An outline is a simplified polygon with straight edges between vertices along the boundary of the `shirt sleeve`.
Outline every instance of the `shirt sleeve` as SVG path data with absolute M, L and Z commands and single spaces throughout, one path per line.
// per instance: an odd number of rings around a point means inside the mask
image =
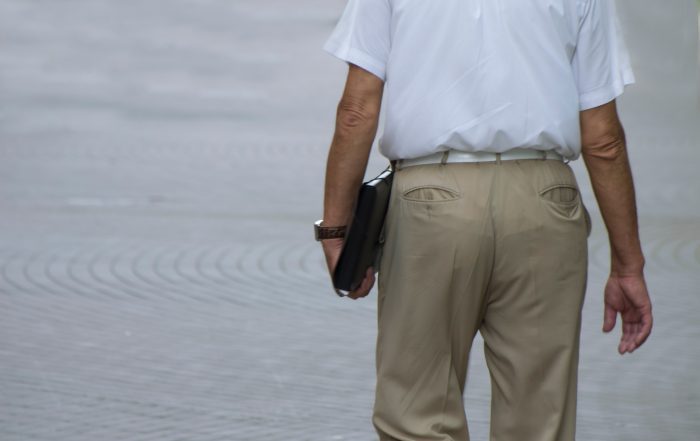
M 340 59 L 358 66 L 385 80 L 386 74 L 386 66 L 390 51 L 391 29 L 391 7 L 387 0 L 349 0 L 344 12 L 334 30 L 324 46 L 324 50 Z
M 589 0 L 580 21 L 580 26 L 576 50 L 572 61 L 572 65 L 578 88 L 580 111 L 599 106 L 611 101 L 622 94 L 625 86 L 635 82 L 628 52 L 624 40 L 616 13 L 614 0 Z

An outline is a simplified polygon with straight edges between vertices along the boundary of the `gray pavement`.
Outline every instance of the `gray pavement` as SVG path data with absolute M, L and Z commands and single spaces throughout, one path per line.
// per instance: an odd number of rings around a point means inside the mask
M 0 441 L 127 440 L 131 441 L 374 440 L 370 419 L 374 381 L 375 295 L 358 302 L 339 300 L 330 290 L 319 247 L 311 239 L 311 222 L 320 216 L 324 161 L 346 68 L 319 49 L 344 7 L 342 0 L 250 0 L 48 1 L 0 0 Z M 641 231 L 647 256 L 648 281 L 655 300 L 656 327 L 649 343 L 634 356 L 622 358 L 615 353 L 617 336 L 601 335 L 601 295 L 609 258 L 605 235 L 581 163 L 574 165 L 595 224 L 590 243 L 590 275 L 582 338 L 578 438 L 582 440 L 692 441 L 700 439 L 700 207 L 697 10 L 694 0 L 665 1 L 618 1 L 638 80 L 621 101 L 638 191 Z M 489 386 L 479 342 L 473 352 L 466 400 L 473 440 L 487 440 Z M 368 176 L 384 167 L 376 153 L 369 166 Z

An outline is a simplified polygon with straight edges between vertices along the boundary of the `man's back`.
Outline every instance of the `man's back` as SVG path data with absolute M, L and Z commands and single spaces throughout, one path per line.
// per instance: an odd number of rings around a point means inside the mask
M 335 32 L 326 45 L 327 50 L 344 59 L 350 59 L 386 81 L 384 103 L 386 123 L 381 144 L 382 153 L 390 159 L 411 158 L 450 148 L 465 151 L 504 151 L 514 148 L 552 149 L 572 160 L 580 154 L 579 111 L 614 99 L 633 78 L 624 44 L 619 38 L 616 23 L 607 23 L 615 16 L 612 1 L 598 0 L 445 0 L 427 1 L 405 0 L 351 0 Z

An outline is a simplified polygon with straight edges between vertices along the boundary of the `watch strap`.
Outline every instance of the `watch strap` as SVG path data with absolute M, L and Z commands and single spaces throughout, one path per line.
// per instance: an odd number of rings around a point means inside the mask
M 346 234 L 347 228 L 346 226 L 322 226 L 321 223 L 323 221 L 318 221 L 314 224 L 315 228 L 315 239 L 318 241 L 327 239 L 344 238 Z

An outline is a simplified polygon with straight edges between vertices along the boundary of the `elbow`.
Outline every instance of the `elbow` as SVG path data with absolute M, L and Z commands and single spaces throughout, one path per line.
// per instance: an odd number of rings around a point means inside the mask
M 379 111 L 372 105 L 364 100 L 343 98 L 339 103 L 337 111 L 337 130 L 342 133 L 370 130 L 374 130 L 377 126 L 379 115 Z
M 584 157 L 612 161 L 616 160 L 626 155 L 626 142 L 624 132 L 620 126 L 620 129 L 594 140 L 588 140 L 584 139 L 582 143 L 582 154 Z

